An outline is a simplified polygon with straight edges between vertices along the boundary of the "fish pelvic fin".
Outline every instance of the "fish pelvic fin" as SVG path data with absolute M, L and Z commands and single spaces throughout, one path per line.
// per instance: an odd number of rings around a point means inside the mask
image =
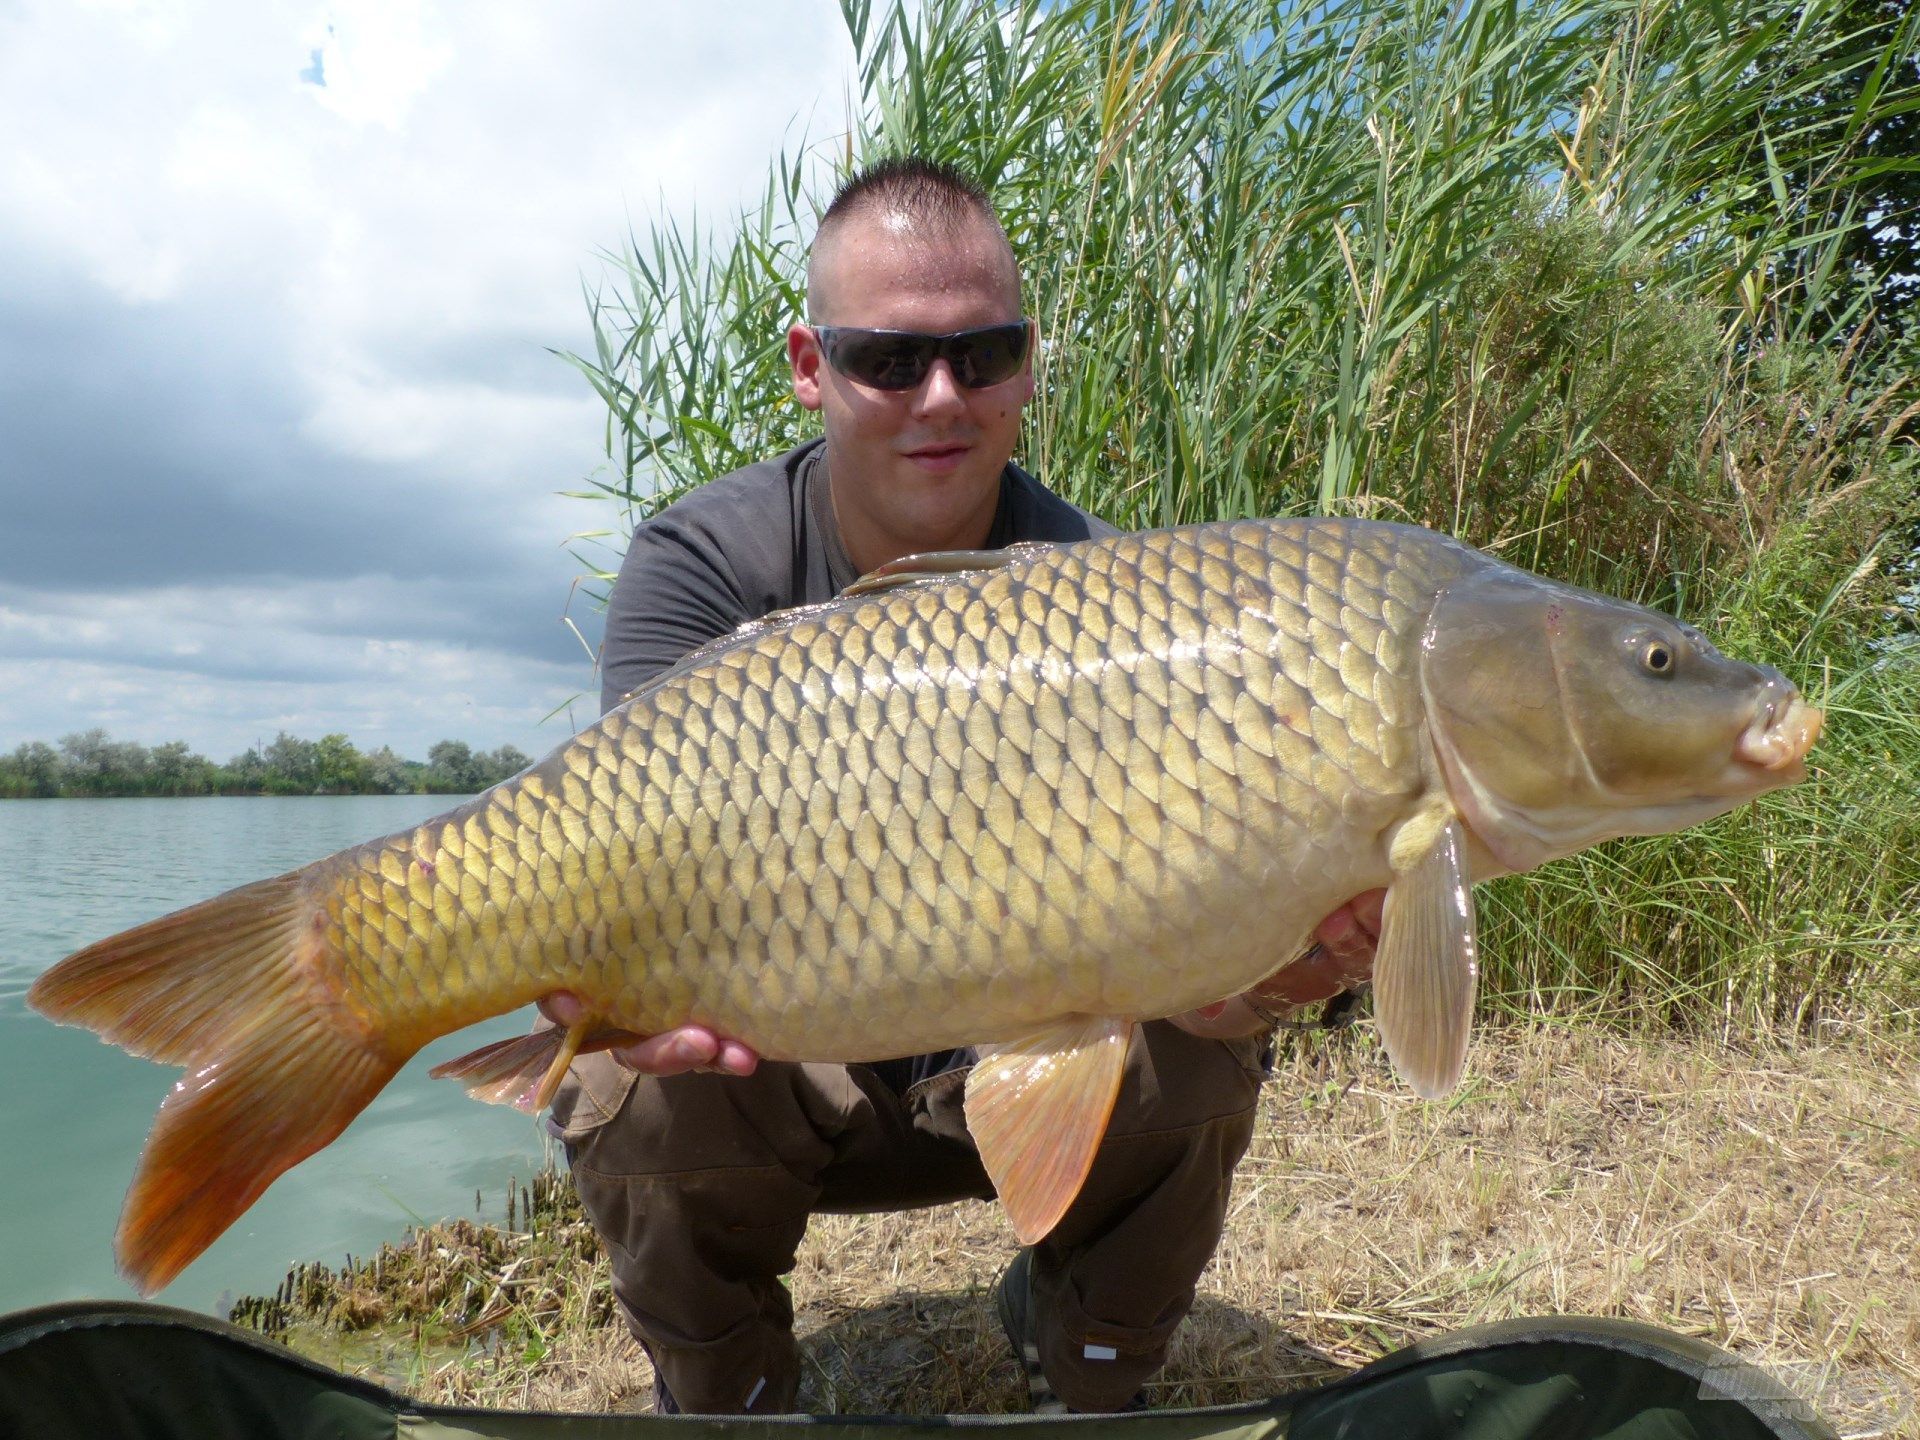
M 1120 1088 L 1133 1023 L 1115 1017 L 1082 1017 L 1043 1027 L 1001 1044 L 981 1046 L 966 1085 L 965 1110 L 968 1128 L 1009 1219 L 1023 1244 L 1036 1243 L 1054 1228 L 1079 1193 L 1103 1137 Z
M 246 886 L 99 942 L 54 966 L 34 983 L 28 998 L 35 1008 L 58 1022 L 85 1026 L 132 1053 L 188 1068 L 160 1107 L 125 1201 L 115 1245 L 120 1267 L 134 1286 L 149 1295 L 169 1283 L 290 1167 L 331 1142 L 402 1066 L 412 1049 L 395 1047 L 353 1013 L 341 997 L 314 885 L 302 871 Z
M 1471 1027 L 1478 969 L 1475 915 L 1466 860 L 1465 834 L 1459 818 L 1449 813 L 1420 815 L 1403 827 L 1393 844 L 1394 879 L 1387 892 L 1373 972 L 1376 1021 L 1389 1056 L 1402 1078 L 1424 1099 L 1437 1099 L 1452 1091 L 1462 1073 Z
M 589 1018 L 565 1030 L 554 1026 L 490 1044 L 433 1067 L 430 1077 L 453 1079 L 461 1083 L 472 1097 L 489 1103 L 510 1105 L 529 1114 L 547 1107 L 575 1056 L 643 1038 L 630 1032 L 601 1028 L 601 1022 Z

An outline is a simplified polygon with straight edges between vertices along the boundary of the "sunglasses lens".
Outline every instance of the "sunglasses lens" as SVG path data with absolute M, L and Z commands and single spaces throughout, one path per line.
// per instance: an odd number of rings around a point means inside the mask
M 929 337 L 890 334 L 883 332 L 842 331 L 835 334 L 828 358 L 835 368 L 859 383 L 881 390 L 905 390 L 915 388 L 924 377 L 931 363 L 937 343 Z
M 946 336 L 820 326 L 817 331 L 829 362 L 836 370 L 859 383 L 875 389 L 895 391 L 915 389 L 925 377 L 937 355 L 949 361 L 957 384 L 970 389 L 1000 384 L 1017 374 L 1025 357 L 1032 330 L 1025 321 Z
M 958 382 L 969 389 L 1002 383 L 1018 372 L 1026 351 L 1029 327 L 1024 323 L 969 332 L 950 341 L 947 350 Z

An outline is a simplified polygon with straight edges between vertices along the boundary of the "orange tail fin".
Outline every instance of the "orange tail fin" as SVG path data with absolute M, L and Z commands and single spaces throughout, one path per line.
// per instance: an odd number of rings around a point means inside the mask
M 318 910 L 305 874 L 298 872 L 249 885 L 97 943 L 59 963 L 34 982 L 28 1001 L 52 1020 L 84 1026 L 135 1054 L 189 1068 L 160 1108 L 123 1207 L 116 1248 L 121 1269 L 144 1294 L 161 1289 L 218 1237 L 282 1172 L 331 1142 L 407 1060 L 350 1018 L 332 987 L 313 920 Z

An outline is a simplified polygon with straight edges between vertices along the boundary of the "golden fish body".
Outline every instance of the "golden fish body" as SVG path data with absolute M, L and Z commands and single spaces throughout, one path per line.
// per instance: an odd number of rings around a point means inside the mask
M 1474 970 L 1469 882 L 1630 830 L 1674 829 L 1794 778 L 1819 720 L 1775 673 L 1729 661 L 1666 617 L 1525 575 L 1430 530 L 1357 521 L 1236 522 L 980 556 L 910 559 L 837 601 L 755 625 L 700 652 L 521 775 L 439 818 L 92 946 L 43 976 L 31 998 L 48 1013 L 195 1072 L 163 1106 L 122 1220 L 121 1261 L 139 1284 L 162 1285 L 288 1166 L 326 1143 L 426 1041 L 564 988 L 582 997 L 591 1023 L 489 1048 L 450 1068 L 491 1099 L 549 1090 L 575 1048 L 608 1031 L 647 1034 L 698 1021 L 773 1058 L 860 1061 L 979 1043 L 968 1121 L 1018 1229 L 1043 1234 L 1072 1197 L 1106 1122 L 1129 1024 L 1237 994 L 1291 959 L 1318 920 L 1361 891 L 1390 886 L 1376 977 L 1381 1025 L 1394 1059 L 1425 1094 L 1450 1086 L 1463 1057 Z
M 368 1016 L 428 1038 L 563 987 L 582 995 L 615 1026 L 645 1034 L 697 1020 L 776 1058 L 867 1060 L 1001 1038 L 1062 1014 L 1159 1017 L 1238 992 L 1288 960 L 1322 914 L 1388 878 L 1379 837 L 1427 783 L 1418 678 L 1409 660 L 1434 592 L 1476 557 L 1423 531 L 1327 525 L 1230 526 L 1042 550 L 962 581 L 892 589 L 769 628 L 647 690 L 530 770 L 448 815 L 340 856 L 313 873 L 345 990 Z

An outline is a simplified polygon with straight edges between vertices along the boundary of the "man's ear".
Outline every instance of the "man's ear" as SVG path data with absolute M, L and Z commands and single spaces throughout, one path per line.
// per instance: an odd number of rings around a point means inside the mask
M 822 371 L 825 361 L 817 338 L 810 326 L 796 323 L 787 332 L 787 346 L 791 370 L 793 393 L 800 404 L 811 412 L 822 408 Z

